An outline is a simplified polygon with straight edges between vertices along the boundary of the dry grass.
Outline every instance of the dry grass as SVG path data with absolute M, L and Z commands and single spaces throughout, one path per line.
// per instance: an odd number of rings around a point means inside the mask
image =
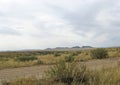
M 11 60 L 7 61 L 3 62 L 5 61 L 0 62 L 0 69 L 8 68 L 12 68 L 23 67 L 36 65 L 36 62 L 38 61 L 32 61 L 20 62 L 15 61 Z
M 53 78 L 44 78 L 42 79 L 38 77 L 35 77 L 35 76 L 17 79 L 10 81 L 6 82 L 5 80 L 3 83 L 3 85 L 120 85 L 120 68 L 118 67 L 110 67 L 110 68 L 98 70 L 90 71 L 85 70 L 87 71 L 84 72 L 87 72 L 87 76 L 84 78 L 87 78 L 87 80 L 82 82 L 75 82 L 75 81 L 70 84 L 65 83 L 60 81 L 55 81 L 55 79 Z M 62 70 L 60 71 L 65 71 L 63 70 Z M 64 76 L 63 74 L 62 78 Z M 71 75 L 70 73 L 69 75 Z
M 90 80 L 90 83 L 93 85 L 120 85 L 120 68 L 118 67 L 110 67 L 112 68 L 103 69 L 99 71 L 94 71 L 94 73 L 92 73 L 92 77 L 93 76 Z
M 90 52 L 92 49 L 91 50 L 87 49 L 88 50 L 73 51 L 38 51 L 22 52 L 1 52 L 0 55 L 0 69 L 11 68 L 21 67 L 28 66 L 32 66 L 42 64 L 52 64 L 57 63 L 55 62 L 61 59 L 65 59 L 65 56 L 71 56 L 75 57 L 75 61 L 87 61 L 92 59 L 90 55 Z M 106 48 L 106 49 L 108 52 L 109 57 L 120 57 L 120 48 Z M 21 56 L 26 56 L 24 57 L 34 56 L 38 58 L 37 60 L 32 60 L 23 62 L 21 61 L 16 61 L 16 57 L 17 58 Z

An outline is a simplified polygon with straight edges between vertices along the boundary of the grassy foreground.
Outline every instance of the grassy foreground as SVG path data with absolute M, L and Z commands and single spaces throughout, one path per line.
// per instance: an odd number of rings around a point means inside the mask
M 119 65 L 118 67 L 111 67 L 106 69 L 96 70 L 91 70 L 87 69 L 85 65 L 77 65 L 79 64 L 74 62 L 66 63 L 65 61 L 61 61 L 59 62 L 54 66 L 46 72 L 45 71 L 46 76 L 41 79 L 42 78 L 37 77 L 33 76 L 35 77 L 30 77 L 18 79 L 10 81 L 5 81 L 4 80 L 3 85 L 120 85 L 120 69 Z

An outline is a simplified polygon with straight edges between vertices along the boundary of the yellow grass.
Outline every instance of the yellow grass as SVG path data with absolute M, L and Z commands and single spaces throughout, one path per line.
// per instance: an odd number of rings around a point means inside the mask
M 46 51 L 42 51 L 47 53 L 48 54 L 40 54 L 43 52 L 39 51 L 37 51 L 33 52 L 35 51 L 31 52 L 33 51 L 29 52 L 4 52 L 2 53 L 1 51 L 0 56 L 0 69 L 7 68 L 13 68 L 18 67 L 31 66 L 38 65 L 38 63 L 36 62 L 41 61 L 44 63 L 42 64 L 52 64 L 57 63 L 55 62 L 61 59 L 63 59 L 66 57 L 64 56 L 72 55 L 74 58 L 75 56 L 75 61 L 85 61 L 90 60 L 92 59 L 90 55 L 90 51 L 92 51 L 88 49 L 88 50 L 73 51 L 69 51 L 63 52 L 60 53 L 61 55 L 56 57 L 55 54 L 56 53 L 58 53 L 61 51 L 50 51 L 52 52 L 51 55 L 49 51 L 48 53 Z M 106 49 L 108 52 L 109 57 L 120 57 L 120 48 L 106 48 Z M 19 56 L 23 56 L 27 57 L 32 55 L 32 56 L 36 56 L 38 58 L 37 60 L 29 61 L 28 61 L 23 62 L 19 61 L 14 60 Z M 76 55 L 73 55 L 74 53 Z
M 98 70 L 91 71 L 87 71 L 89 72 L 88 79 L 87 81 L 84 81 L 84 83 L 78 83 L 80 82 L 76 83 L 78 82 L 73 82 L 72 85 L 120 85 L 120 67 L 110 67 L 110 68 Z M 33 76 L 35 77 L 31 76 L 33 77 L 29 77 L 18 79 L 13 80 L 8 82 L 4 81 L 3 84 L 4 85 L 66 85 L 65 83 L 59 82 L 54 81 L 51 77 L 51 79 L 47 78 L 48 79 L 44 78 L 43 79 Z

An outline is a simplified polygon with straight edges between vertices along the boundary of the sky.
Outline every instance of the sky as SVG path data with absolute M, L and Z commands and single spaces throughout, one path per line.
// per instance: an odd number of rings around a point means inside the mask
M 0 50 L 11 50 L 32 49 L 41 49 L 59 47 L 84 46 L 82 45 L 84 45 L 96 47 L 103 47 L 120 46 L 120 0 L 0 0 Z

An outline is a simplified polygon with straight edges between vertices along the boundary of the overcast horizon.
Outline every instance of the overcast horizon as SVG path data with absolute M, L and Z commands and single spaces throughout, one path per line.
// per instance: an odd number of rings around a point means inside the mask
M 41 49 L 59 47 L 83 46 L 88 45 L 86 46 L 101 47 L 105 47 L 120 46 L 120 0 L 69 0 L 0 0 L 0 51 L 3 50 L 11 50 L 32 49 Z

